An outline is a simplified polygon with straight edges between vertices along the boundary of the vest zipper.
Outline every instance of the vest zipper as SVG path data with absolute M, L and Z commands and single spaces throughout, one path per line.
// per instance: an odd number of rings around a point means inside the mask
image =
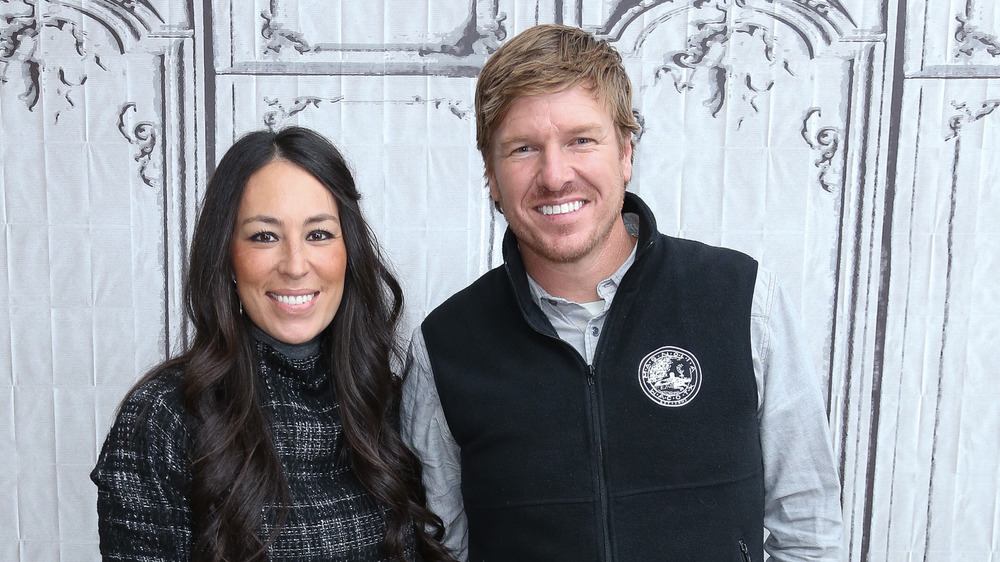
M 742 555 L 744 562 L 752 562 L 752 559 L 749 553 L 748 548 L 746 544 L 743 540 L 739 540 L 739 544 Z
M 610 510 L 606 480 L 604 451 L 600 428 L 600 415 L 595 380 L 595 371 L 593 365 L 587 365 L 587 379 L 589 388 L 590 406 L 592 417 L 592 436 L 597 449 L 595 457 L 597 471 L 599 498 L 600 496 L 600 514 L 603 533 L 604 553 L 604 560 L 609 561 L 613 560 L 611 548 L 610 529 Z

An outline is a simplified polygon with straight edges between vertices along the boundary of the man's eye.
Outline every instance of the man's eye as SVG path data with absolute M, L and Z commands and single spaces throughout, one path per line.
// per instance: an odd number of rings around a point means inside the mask
M 593 139 L 585 138 L 577 138 L 576 140 L 576 144 L 580 145 L 584 144 L 588 144 L 593 142 Z
M 516 153 L 525 153 L 530 151 L 530 147 L 528 146 L 522 146 L 515 148 L 513 152 Z

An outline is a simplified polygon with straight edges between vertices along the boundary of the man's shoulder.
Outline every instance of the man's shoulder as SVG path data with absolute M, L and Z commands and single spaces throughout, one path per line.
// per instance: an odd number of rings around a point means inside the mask
M 669 256 L 669 260 L 676 268 L 677 264 L 699 269 L 703 267 L 747 267 L 756 268 L 757 260 L 742 251 L 727 247 L 709 244 L 701 241 L 660 234 L 660 240 L 665 250 L 664 256 Z
M 703 255 L 707 257 L 714 257 L 729 256 L 735 259 L 754 259 L 746 253 L 729 247 L 713 244 L 693 239 L 677 237 L 664 234 L 659 234 L 660 238 L 670 249 L 691 254 Z
M 498 291 L 502 284 L 507 283 L 505 266 L 501 265 L 486 272 L 470 284 L 457 292 L 436 307 L 429 313 L 425 322 L 432 322 L 445 317 L 451 317 L 457 312 L 467 312 L 488 305 L 490 301 L 499 296 Z

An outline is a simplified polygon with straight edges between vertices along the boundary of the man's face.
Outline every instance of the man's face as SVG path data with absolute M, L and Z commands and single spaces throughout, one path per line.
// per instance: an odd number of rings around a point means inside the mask
M 626 184 L 631 176 L 631 145 L 627 140 L 620 142 L 609 109 L 582 85 L 564 91 L 520 97 L 516 100 L 494 133 L 494 172 L 488 176 L 491 195 L 499 204 L 508 223 L 519 242 L 526 261 L 538 259 L 551 263 L 567 264 L 600 257 L 620 216 Z

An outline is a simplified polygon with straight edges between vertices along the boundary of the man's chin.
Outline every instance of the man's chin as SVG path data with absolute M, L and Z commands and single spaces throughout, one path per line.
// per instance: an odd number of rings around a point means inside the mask
M 572 241 L 564 239 L 554 241 L 552 240 L 532 240 L 529 244 L 519 237 L 519 240 L 522 250 L 526 247 L 539 259 L 556 264 L 570 264 L 578 262 L 584 257 L 589 254 L 592 249 L 592 245 L 588 245 L 582 242 Z

